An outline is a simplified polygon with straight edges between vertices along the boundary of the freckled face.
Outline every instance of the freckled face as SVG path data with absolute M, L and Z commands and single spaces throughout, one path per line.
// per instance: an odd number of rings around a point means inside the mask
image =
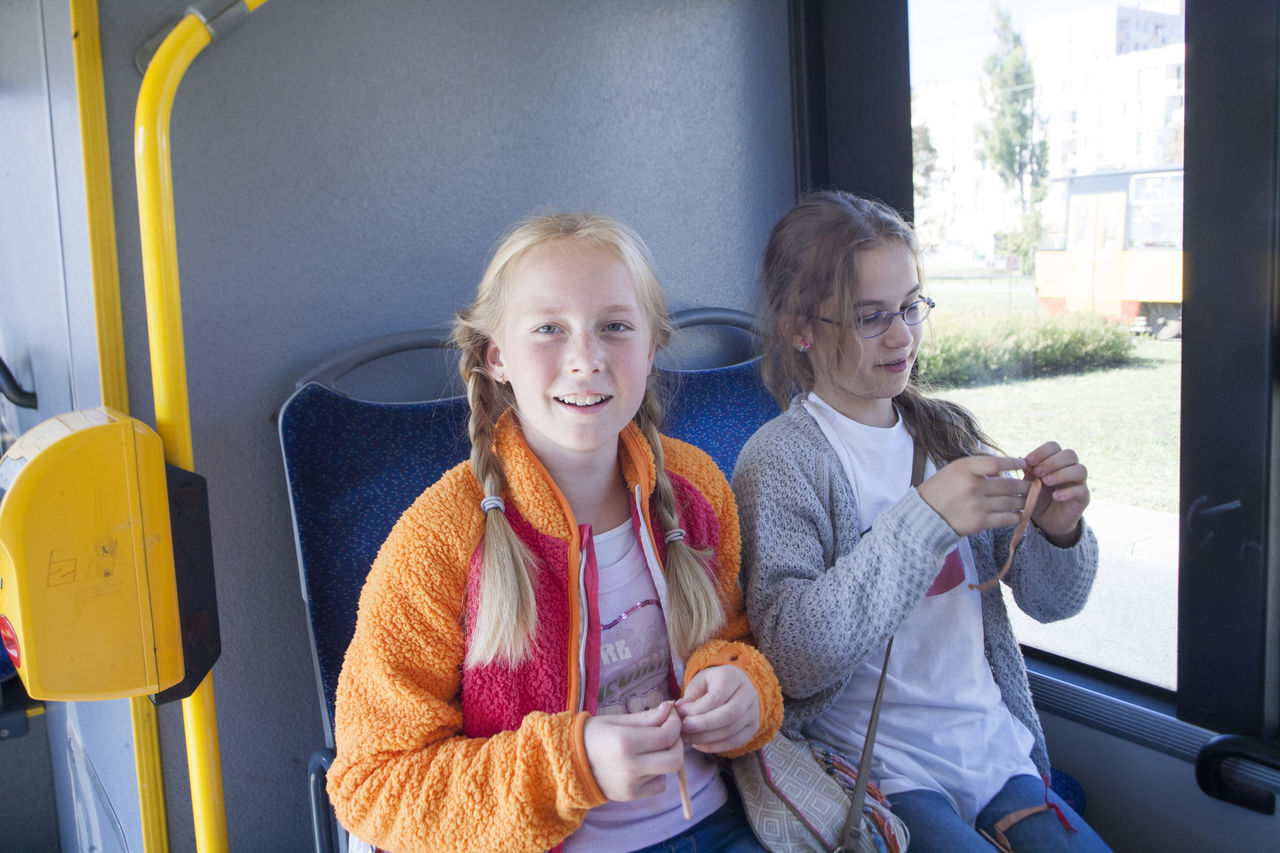
M 892 426 L 896 419 L 892 406 L 892 398 L 904 390 L 917 355 L 924 325 L 908 326 L 901 317 L 895 317 L 884 334 L 871 338 L 861 337 L 852 321 L 880 311 L 900 311 L 919 297 L 918 271 L 912 254 L 906 247 L 891 244 L 859 252 L 857 259 L 858 300 L 853 307 L 854 317 L 840 318 L 833 315 L 835 299 L 825 300 L 819 307 L 820 316 L 845 324 L 839 327 L 819 320 L 809 320 L 808 329 L 813 346 L 809 353 L 815 373 L 814 391 L 834 408 L 852 419 L 873 426 Z M 837 360 L 836 345 L 843 341 L 845 356 L 843 363 Z
M 486 365 L 491 375 L 511 383 L 524 436 L 537 456 L 551 469 L 562 463 L 578 464 L 587 459 L 615 465 L 618 435 L 639 409 L 654 356 L 653 336 L 634 281 L 626 265 L 610 250 L 569 238 L 556 241 L 533 250 L 520 261 L 508 284 L 503 321 L 486 352 Z

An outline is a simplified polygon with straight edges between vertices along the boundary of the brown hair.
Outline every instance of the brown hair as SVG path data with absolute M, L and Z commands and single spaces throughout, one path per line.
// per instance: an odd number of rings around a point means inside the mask
M 472 447 L 470 463 L 487 496 L 501 496 L 507 487 L 502 465 L 493 449 L 495 423 L 503 411 L 516 405 L 512 390 L 489 375 L 484 360 L 489 342 L 502 323 L 507 288 L 518 271 L 519 262 L 535 249 L 559 240 L 579 240 L 615 253 L 630 271 L 657 350 L 669 342 L 673 329 L 647 247 L 633 230 L 611 219 L 593 214 L 561 214 L 529 218 L 518 224 L 502 239 L 482 278 L 474 304 L 455 315 L 454 342 L 461 351 L 459 370 L 466 385 L 470 407 L 469 434 Z M 478 611 L 466 664 L 477 667 L 496 660 L 514 666 L 528 657 L 537 628 L 533 557 L 509 525 L 503 510 L 490 507 L 486 512 Z M 666 573 L 670 596 L 666 621 L 672 649 L 685 658 L 726 621 L 713 577 L 707 566 L 708 554 L 678 540 L 666 544 Z M 652 374 L 635 419 L 653 453 L 657 474 L 655 486 L 657 536 L 680 526 L 674 491 L 665 469 L 664 454 L 658 430 L 663 411 Z
M 862 251 L 896 244 L 909 250 L 920 275 L 919 255 L 914 232 L 905 219 L 885 203 L 836 190 L 815 192 L 794 205 L 773 228 L 763 257 L 760 323 L 764 337 L 762 371 L 767 387 L 784 408 L 793 394 L 812 391 L 815 380 L 811 359 L 790 346 L 795 324 L 818 315 L 820 302 L 834 297 L 832 309 L 838 316 L 849 317 L 858 298 L 858 258 Z M 925 395 L 916 363 L 905 390 L 893 399 L 918 443 L 937 464 L 944 464 L 957 458 L 989 452 L 994 445 L 982 431 L 971 413 L 961 406 Z M 856 355 L 847 352 L 842 337 L 836 347 L 836 364 Z

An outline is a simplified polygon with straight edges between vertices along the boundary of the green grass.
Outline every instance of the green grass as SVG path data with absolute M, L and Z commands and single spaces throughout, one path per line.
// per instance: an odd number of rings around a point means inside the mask
M 970 408 L 988 434 L 1010 455 L 1024 455 L 1045 441 L 1053 440 L 1076 451 L 1088 469 L 1092 498 L 1170 512 L 1178 512 L 1181 346 L 1179 342 L 1159 342 L 1144 338 L 1136 341 L 1132 364 L 1077 374 L 1012 381 L 994 385 L 940 390 L 936 394 Z

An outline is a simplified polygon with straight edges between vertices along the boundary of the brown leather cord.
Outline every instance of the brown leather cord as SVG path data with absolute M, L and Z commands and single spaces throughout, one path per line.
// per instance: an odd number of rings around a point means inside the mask
M 1016 547 L 1021 541 L 1031 519 L 1031 514 L 1034 509 L 1043 485 L 1039 479 L 1033 478 L 1029 481 L 1029 487 L 1022 515 L 1015 528 L 1010 543 L 1007 558 L 1002 568 L 997 575 L 979 584 L 968 584 L 969 588 L 985 592 L 995 587 L 1011 568 Z

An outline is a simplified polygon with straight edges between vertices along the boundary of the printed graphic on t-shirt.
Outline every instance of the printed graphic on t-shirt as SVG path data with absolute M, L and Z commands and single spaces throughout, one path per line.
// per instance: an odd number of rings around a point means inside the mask
M 670 697 L 668 674 L 670 661 L 665 623 L 658 599 L 648 599 L 634 605 L 601 626 L 601 662 L 597 709 L 598 715 L 633 713 L 654 708 Z
M 964 580 L 964 567 L 958 547 L 949 552 L 946 557 L 942 568 L 927 591 L 925 596 L 936 596 L 946 593 L 960 585 Z

